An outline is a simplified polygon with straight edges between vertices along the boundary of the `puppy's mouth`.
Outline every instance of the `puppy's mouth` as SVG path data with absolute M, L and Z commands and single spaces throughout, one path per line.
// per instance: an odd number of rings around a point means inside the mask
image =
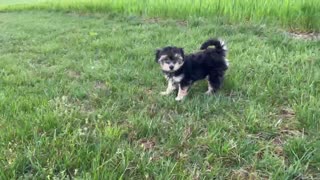
M 177 70 L 173 70 L 162 68 L 161 67 L 162 71 L 167 72 L 175 72 Z
M 180 65 L 176 65 L 170 66 L 166 65 L 162 65 L 161 68 L 163 71 L 168 72 L 174 72 L 180 69 L 182 67 Z
M 172 73 L 176 71 L 177 70 L 170 70 L 168 71 L 165 72 Z

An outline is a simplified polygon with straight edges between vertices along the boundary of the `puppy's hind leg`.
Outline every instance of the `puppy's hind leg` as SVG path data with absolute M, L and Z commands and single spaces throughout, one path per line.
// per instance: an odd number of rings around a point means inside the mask
M 168 81 L 168 86 L 166 90 L 166 91 L 161 92 L 160 94 L 163 95 L 168 95 L 173 92 L 173 91 L 177 89 L 177 85 L 170 79 Z
M 208 90 L 204 93 L 207 95 L 211 95 L 214 90 L 214 89 L 209 80 L 208 78 L 207 82 L 208 80 Z
M 211 73 L 208 78 L 208 89 L 206 93 L 207 94 L 209 95 L 215 92 L 221 87 L 223 80 L 224 73 L 222 72 L 214 72 L 216 73 Z

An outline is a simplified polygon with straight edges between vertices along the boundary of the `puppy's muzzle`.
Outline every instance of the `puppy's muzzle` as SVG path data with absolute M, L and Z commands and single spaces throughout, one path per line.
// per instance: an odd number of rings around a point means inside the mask
M 174 68 L 173 64 L 172 66 L 171 64 L 169 67 L 170 70 L 173 70 Z

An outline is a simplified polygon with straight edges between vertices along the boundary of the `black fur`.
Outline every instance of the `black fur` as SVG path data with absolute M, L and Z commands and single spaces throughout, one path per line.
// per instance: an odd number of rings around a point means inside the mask
M 225 72 L 228 68 L 228 63 L 226 59 L 226 52 L 227 50 L 223 41 L 215 39 L 210 39 L 203 43 L 200 48 L 201 51 L 192 54 L 184 55 L 183 49 L 173 46 L 168 46 L 156 52 L 156 61 L 158 62 L 160 56 L 166 55 L 172 60 L 174 59 L 174 55 L 178 53 L 183 57 L 184 63 L 181 68 L 173 72 L 167 71 L 163 71 L 168 78 L 175 77 L 182 75 L 184 76 L 179 83 L 182 88 L 191 86 L 193 82 L 207 77 L 214 91 L 218 90 L 221 86 L 223 81 Z M 216 48 L 211 48 L 208 46 L 213 46 Z
M 226 48 L 224 47 L 225 45 L 221 43 L 222 41 L 214 39 L 210 39 L 208 40 L 201 45 L 200 50 L 204 50 L 208 49 L 209 46 L 215 46 L 215 49 L 218 54 L 220 54 L 225 57 L 226 55 Z

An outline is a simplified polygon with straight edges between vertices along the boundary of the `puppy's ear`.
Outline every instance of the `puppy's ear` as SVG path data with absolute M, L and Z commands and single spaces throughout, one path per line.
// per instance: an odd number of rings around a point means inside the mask
M 155 60 L 158 64 L 158 61 L 160 57 L 160 55 L 161 49 L 157 49 L 155 55 Z
M 179 51 L 182 57 L 184 58 L 184 52 L 183 48 L 179 48 Z

